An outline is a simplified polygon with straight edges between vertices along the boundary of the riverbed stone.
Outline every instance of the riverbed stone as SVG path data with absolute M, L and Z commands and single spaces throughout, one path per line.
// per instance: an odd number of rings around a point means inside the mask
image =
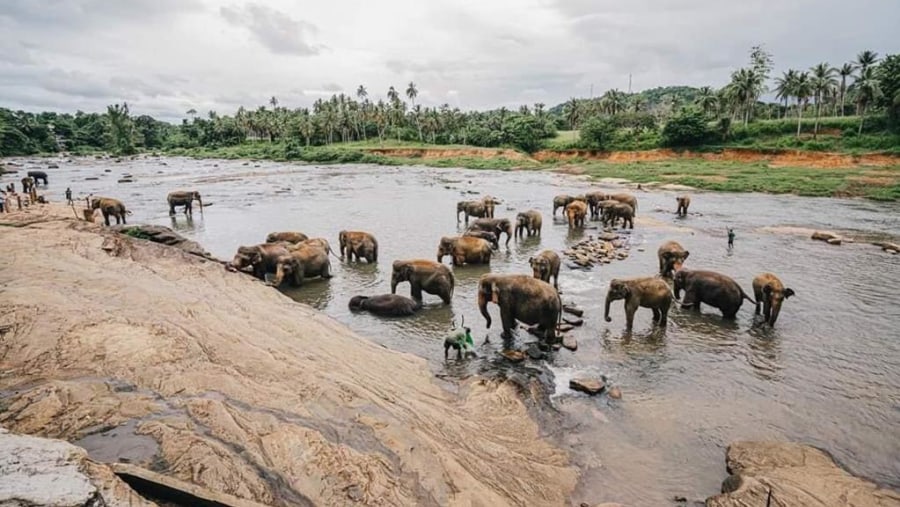
M 900 506 L 900 493 L 880 487 L 873 483 L 854 476 L 840 468 L 826 452 L 807 445 L 784 442 L 744 442 L 731 443 L 726 451 L 726 465 L 731 474 L 723 483 L 722 494 L 711 497 L 706 501 L 707 507 L 735 507 L 772 505 L 817 507 L 838 506 Z
M 595 395 L 601 393 L 605 387 L 605 382 L 601 379 L 578 378 L 570 380 L 569 385 L 570 389 L 591 395 Z
M 598 239 L 611 242 L 618 239 L 618 234 L 611 232 L 604 232 L 598 235 Z
M 570 336 L 564 336 L 562 340 L 562 346 L 572 351 L 576 351 L 578 347 L 577 341 L 574 337 Z
M 830 245 L 834 245 L 838 246 L 842 244 L 842 239 L 840 238 L 831 238 L 825 241 Z
M 613 399 L 617 399 L 617 400 L 622 398 L 622 394 L 620 388 L 616 386 L 612 386 L 608 391 L 608 396 Z
M 519 363 L 525 360 L 525 355 L 522 351 L 514 349 L 508 349 L 510 350 L 505 350 L 500 353 L 503 357 L 510 361 L 514 363 Z
M 541 360 L 545 358 L 546 354 L 537 343 L 530 344 L 526 350 L 526 353 L 530 359 L 535 360 Z

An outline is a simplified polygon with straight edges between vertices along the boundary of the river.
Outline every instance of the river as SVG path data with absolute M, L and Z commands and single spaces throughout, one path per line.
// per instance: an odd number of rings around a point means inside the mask
M 900 487 L 900 258 L 864 243 L 833 246 L 810 240 L 806 229 L 833 229 L 858 237 L 884 237 L 896 241 L 900 225 L 900 204 L 851 200 L 695 192 L 689 217 L 675 217 L 675 191 L 640 192 L 637 226 L 630 235 L 630 257 L 587 271 L 563 268 L 559 279 L 564 300 L 585 308 L 585 326 L 574 330 L 578 351 L 561 350 L 544 364 L 556 378 L 552 401 L 562 423 L 543 428 L 547 436 L 569 451 L 582 474 L 573 502 L 617 501 L 637 505 L 667 505 L 675 495 L 698 501 L 717 491 L 724 476 L 724 449 L 731 441 L 754 439 L 798 441 L 825 448 L 849 471 L 893 488 Z M 553 195 L 582 193 L 590 188 L 622 190 L 613 183 L 590 183 L 579 177 L 552 173 L 370 166 L 313 166 L 279 163 L 144 157 L 133 160 L 55 159 L 46 193 L 51 200 L 61 200 L 68 185 L 78 197 L 91 193 L 119 198 L 134 212 L 129 221 L 168 225 L 201 244 L 217 257 L 230 259 L 238 246 L 262 242 L 269 231 L 294 230 L 329 239 L 336 250 L 338 230 L 366 230 L 378 237 L 380 262 L 375 265 L 334 263 L 335 278 L 284 291 L 291 297 L 325 312 L 378 344 L 426 358 L 437 376 L 453 379 L 498 366 L 499 329 L 486 330 L 475 304 L 475 285 L 483 272 L 529 273 L 527 258 L 543 249 L 562 250 L 595 230 L 570 232 L 564 221 L 549 217 Z M 506 218 L 530 208 L 542 211 L 545 220 L 541 238 L 514 240 L 494 257 L 490 267 L 456 268 L 457 285 L 452 307 L 443 307 L 437 297 L 426 295 L 426 309 L 414 318 L 387 320 L 347 310 L 351 295 L 389 293 L 392 260 L 403 258 L 434 258 L 440 237 L 462 231 L 454 216 L 455 202 L 485 194 L 501 198 L 495 215 Z M 655 274 L 657 246 L 673 238 L 691 251 L 686 268 L 717 270 L 734 277 L 749 294 L 755 274 L 772 270 L 797 294 L 786 302 L 775 330 L 755 325 L 752 305 L 745 302 L 735 322 L 725 322 L 708 306 L 699 314 L 674 308 L 666 330 L 652 328 L 649 309 L 638 311 L 633 334 L 625 334 L 622 302 L 613 305 L 611 324 L 602 321 L 603 299 L 611 278 Z M 454 319 L 462 318 L 473 328 L 480 358 L 462 364 L 443 360 L 442 339 Z M 209 205 L 189 222 L 182 213 L 170 219 L 165 194 L 176 189 L 197 189 Z M 621 400 L 577 394 L 567 388 L 570 377 L 602 375 L 624 392 Z M 24 169 L 46 167 L 46 160 L 17 159 Z M 727 227 L 736 230 L 735 249 L 726 249 Z M 133 175 L 133 183 L 117 183 L 124 173 Z M 518 344 L 534 340 L 520 330 Z M 489 308 L 499 326 L 498 309 Z M 408 295 L 406 283 L 397 292 Z

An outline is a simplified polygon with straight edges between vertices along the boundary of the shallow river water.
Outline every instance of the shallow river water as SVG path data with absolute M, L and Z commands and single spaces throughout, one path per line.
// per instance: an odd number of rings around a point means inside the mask
M 629 258 L 587 271 L 563 268 L 559 279 L 564 301 L 585 308 L 585 327 L 573 331 L 580 348 L 560 351 L 545 363 L 556 379 L 553 401 L 564 423 L 544 428 L 546 435 L 571 452 L 583 475 L 572 502 L 618 501 L 636 505 L 670 504 L 674 495 L 697 501 L 718 491 L 725 474 L 724 449 L 732 441 L 750 439 L 792 440 L 823 447 L 850 471 L 897 489 L 900 485 L 900 259 L 863 242 L 835 247 L 812 240 L 803 228 L 836 230 L 864 238 L 900 232 L 900 204 L 748 194 L 693 193 L 692 213 L 685 219 L 675 217 L 674 191 L 636 192 L 640 202 Z M 590 183 L 581 178 L 545 172 L 504 172 L 414 167 L 312 166 L 257 162 L 146 158 L 124 161 L 77 159 L 50 170 L 49 198 L 60 201 L 67 185 L 77 196 L 92 193 L 119 198 L 134 212 L 129 221 L 171 225 L 221 258 L 230 260 L 237 246 L 262 242 L 270 231 L 297 230 L 330 240 L 336 250 L 338 230 L 366 230 L 376 235 L 380 245 L 378 265 L 334 263 L 335 278 L 286 291 L 289 296 L 325 312 L 377 343 L 426 358 L 437 375 L 450 379 L 495 366 L 500 340 L 498 307 L 489 306 L 497 324 L 487 331 L 473 298 L 478 277 L 485 272 L 529 273 L 527 258 L 543 249 L 562 250 L 595 230 L 571 232 L 561 219 L 550 219 L 552 196 L 561 193 L 582 193 L 590 187 L 614 189 L 614 184 Z M 513 217 L 517 211 L 535 208 L 545 215 L 541 238 L 513 241 L 496 255 L 489 267 L 456 268 L 457 285 L 452 307 L 443 307 L 437 297 L 426 295 L 426 309 L 416 317 L 391 321 L 349 311 L 346 305 L 351 295 L 389 293 L 391 261 L 402 258 L 434 258 L 440 237 L 462 231 L 454 216 L 455 202 L 486 194 L 501 198 L 497 217 Z M 633 334 L 625 335 L 622 302 L 613 305 L 611 324 L 602 321 L 603 300 L 610 278 L 654 274 L 657 267 L 656 248 L 669 238 L 681 242 L 691 253 L 685 267 L 710 269 L 731 275 L 752 295 L 751 280 L 758 272 L 773 271 L 797 294 L 786 302 L 775 330 L 754 325 L 753 306 L 745 302 L 735 322 L 723 322 L 719 313 L 705 306 L 702 315 L 674 308 L 665 331 L 652 328 L 649 309 L 638 311 Z M 444 362 L 441 341 L 453 321 L 463 316 L 473 331 L 481 358 L 464 363 Z M 198 189 L 210 205 L 188 222 L 182 213 L 170 220 L 164 197 L 175 189 Z M 568 378 L 604 374 L 624 392 L 621 401 L 570 392 Z M 726 227 L 735 228 L 737 246 L 730 252 L 726 247 Z M 518 344 L 534 341 L 526 332 L 519 331 Z M 134 183 L 116 183 L 123 174 L 133 174 Z M 408 294 L 409 286 L 403 283 L 397 293 Z M 46 161 L 20 163 L 46 166 Z

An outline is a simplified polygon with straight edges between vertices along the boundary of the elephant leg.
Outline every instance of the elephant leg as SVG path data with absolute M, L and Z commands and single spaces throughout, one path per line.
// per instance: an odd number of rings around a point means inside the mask
M 462 253 L 454 253 L 453 256 L 453 265 L 456 266 L 463 266 L 465 263 L 465 259 L 466 261 L 465 255 Z
M 279 287 L 283 281 L 285 270 L 283 262 L 278 262 L 275 275 L 272 281 L 271 281 L 266 284 L 275 287 Z
M 105 225 L 108 226 L 110 226 L 109 214 L 105 212 L 104 211 L 103 216 L 105 221 Z
M 512 311 L 503 305 L 499 305 L 500 307 L 500 313 L 502 325 L 503 330 L 501 336 L 507 339 L 512 338 L 512 331 L 515 327 L 515 319 Z
M 412 299 L 416 300 L 421 302 L 423 297 L 422 292 L 422 288 L 417 282 L 410 281 L 411 291 L 410 289 Z
M 660 309 L 660 317 L 658 322 L 659 326 L 664 327 L 667 325 L 667 319 L 669 308 L 668 306 L 665 306 Z
M 661 317 L 661 313 L 659 309 L 655 308 L 652 308 L 652 311 L 653 315 L 652 320 L 655 322 L 659 321 Z
M 626 303 L 625 307 L 626 319 L 626 330 L 630 332 L 632 330 L 633 326 L 634 315 L 637 309 L 637 305 L 631 305 Z
M 764 317 L 766 322 L 770 322 L 771 316 L 771 304 L 767 299 L 764 303 L 763 307 Z M 758 302 L 757 305 L 758 307 Z
M 170 207 L 169 214 L 171 216 L 175 215 L 175 208 L 174 204 L 170 203 Z
M 755 307 L 755 314 L 758 315 L 760 314 L 761 297 L 762 295 L 756 292 L 755 297 L 756 302 Z
M 324 279 L 328 279 L 332 278 L 331 269 L 331 261 L 326 259 L 322 270 L 320 276 Z
M 697 297 L 697 295 L 693 289 L 686 289 L 685 292 L 684 297 L 682 300 L 682 308 L 689 308 L 694 307 L 698 310 L 700 303 Z

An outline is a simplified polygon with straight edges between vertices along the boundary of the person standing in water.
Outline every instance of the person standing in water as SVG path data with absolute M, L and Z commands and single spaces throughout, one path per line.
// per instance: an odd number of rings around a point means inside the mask
M 733 228 L 729 227 L 727 235 L 728 235 L 728 249 L 732 249 L 734 245 L 735 234 Z
M 65 196 L 67 201 L 67 204 L 71 204 L 73 203 L 72 198 L 72 192 L 70 188 L 68 186 L 65 192 Z

